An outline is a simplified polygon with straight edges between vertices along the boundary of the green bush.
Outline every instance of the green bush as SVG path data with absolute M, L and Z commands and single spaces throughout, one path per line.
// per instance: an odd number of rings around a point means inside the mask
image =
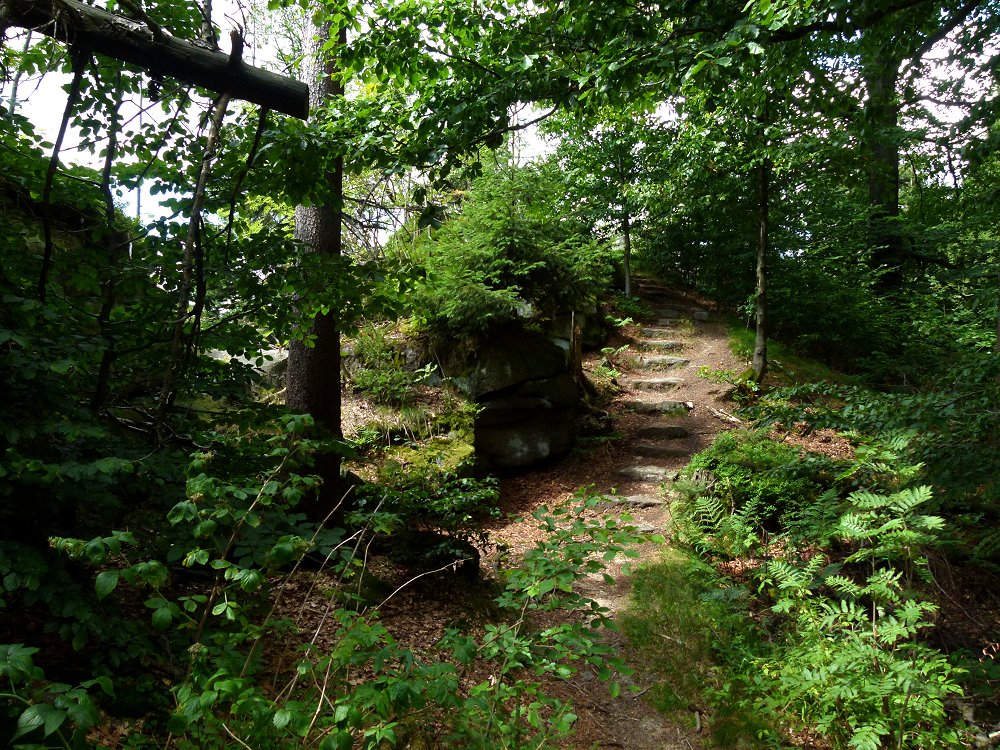
M 784 638 L 773 652 L 756 661 L 764 678 L 758 684 L 756 703 L 764 710 L 781 712 L 786 719 L 813 728 L 832 740 L 834 747 L 876 750 L 885 747 L 922 749 L 962 747 L 962 733 L 947 714 L 945 701 L 963 694 L 957 678 L 962 671 L 951 664 L 946 656 L 921 642 L 920 631 L 931 626 L 929 616 L 937 607 L 912 594 L 913 571 L 926 568 L 923 550 L 934 543 L 943 519 L 921 513 L 921 507 L 931 499 L 930 488 L 921 487 L 884 495 L 861 491 L 850 494 L 838 523 L 838 536 L 854 550 L 840 565 L 829 565 L 823 555 L 815 555 L 805 564 L 790 557 L 767 562 L 759 576 L 760 587 L 774 595 L 772 611 L 784 617 Z
M 906 441 L 892 449 L 908 463 L 921 466 L 920 477 L 935 488 L 935 507 L 949 515 L 973 513 L 980 515 L 979 532 L 996 527 L 1000 497 L 1000 453 L 996 449 L 1000 434 L 995 414 L 1000 405 L 1000 356 L 984 353 L 959 362 L 949 374 L 917 390 L 882 392 L 862 387 L 812 383 L 771 391 L 747 413 L 762 425 L 806 423 L 817 428 L 831 428 L 863 435 L 874 445 L 894 445 L 901 435 Z
M 675 523 L 682 540 L 705 551 L 740 554 L 759 548 L 766 535 L 779 533 L 818 498 L 832 479 L 833 462 L 821 456 L 802 453 L 798 448 L 769 439 L 765 432 L 734 430 L 721 433 L 709 447 L 694 457 L 675 486 L 677 498 L 674 504 Z
M 509 161 L 499 161 L 473 182 L 470 190 L 464 195 L 460 211 L 429 239 L 422 239 L 408 261 L 423 266 L 427 273 L 413 300 L 415 318 L 431 332 L 457 337 L 480 336 L 498 328 L 537 317 L 545 318 L 561 311 L 590 307 L 614 276 L 609 251 L 592 238 L 587 225 L 561 216 L 557 203 L 560 192 L 557 171 L 550 165 L 518 166 Z
M 755 713 L 775 716 L 783 725 L 818 733 L 839 749 L 874 750 L 886 747 L 917 749 L 962 747 L 963 733 L 945 708 L 948 700 L 962 695 L 959 669 L 943 654 L 927 645 L 924 634 L 937 607 L 918 593 L 928 579 L 925 551 L 940 543 L 945 521 L 926 512 L 934 504 L 929 486 L 908 487 L 920 467 L 907 466 L 901 454 L 905 438 L 860 448 L 855 459 L 835 475 L 830 460 L 802 455 L 793 447 L 769 441 L 762 432 L 736 432 L 724 435 L 694 460 L 676 508 L 679 537 L 704 553 L 761 557 L 735 584 L 720 577 L 713 584 L 721 597 L 755 583 L 756 635 L 719 654 L 719 681 L 710 685 L 706 695 L 725 715 L 722 725 L 741 726 Z M 725 617 L 704 608 L 694 622 L 692 641 L 718 631 Z M 760 531 L 775 518 L 780 525 L 770 531 L 781 542 L 763 550 Z M 758 727 L 763 736 L 779 741 L 774 728 Z
M 349 378 L 353 387 L 376 402 L 399 406 L 412 402 L 415 387 L 423 382 L 429 373 L 428 369 L 411 370 L 406 367 L 403 353 L 398 342 L 391 340 L 391 326 L 368 324 L 360 327 L 353 340 L 354 363 L 349 369 Z

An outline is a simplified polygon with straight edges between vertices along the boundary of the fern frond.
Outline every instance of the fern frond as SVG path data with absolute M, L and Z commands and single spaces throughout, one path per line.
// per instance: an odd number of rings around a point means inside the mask
M 889 505 L 889 499 L 882 495 L 867 491 L 860 490 L 852 493 L 848 496 L 848 501 L 856 508 L 860 510 L 875 510 L 884 508 Z
M 983 559 L 988 559 L 1000 556 L 1000 527 L 994 527 L 983 536 L 973 550 L 974 557 Z
M 843 575 L 834 575 L 826 578 L 824 582 L 835 591 L 840 594 L 856 598 L 862 596 L 863 588 L 852 580 Z
M 890 496 L 890 508 L 901 515 L 909 514 L 915 508 L 922 504 L 927 502 L 932 498 L 933 492 L 931 486 L 923 485 L 918 487 L 905 489 Z

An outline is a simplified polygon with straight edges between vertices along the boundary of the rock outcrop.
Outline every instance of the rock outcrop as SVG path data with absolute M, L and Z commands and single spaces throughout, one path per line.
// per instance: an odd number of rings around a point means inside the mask
M 565 347 L 543 335 L 527 332 L 509 332 L 492 337 L 480 345 L 472 365 L 459 374 L 452 374 L 452 381 L 481 408 L 476 418 L 474 443 L 478 469 L 485 471 L 522 469 L 566 454 L 573 445 L 575 413 L 581 398 L 581 389 L 569 371 L 569 357 Z

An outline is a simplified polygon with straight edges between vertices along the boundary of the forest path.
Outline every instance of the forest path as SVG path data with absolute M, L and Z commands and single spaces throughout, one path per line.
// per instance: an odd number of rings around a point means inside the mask
M 639 279 L 635 291 L 654 311 L 653 322 L 625 329 L 629 347 L 614 358 L 621 373 L 617 379 L 621 392 L 608 407 L 613 422 L 611 439 L 595 441 L 554 466 L 501 482 L 501 501 L 508 518 L 528 514 L 542 505 L 554 506 L 571 498 L 579 487 L 588 487 L 613 499 L 601 504 L 593 515 L 628 515 L 641 532 L 656 534 L 669 532 L 669 508 L 663 489 L 694 454 L 706 447 L 718 433 L 733 426 L 735 419 L 728 414 L 724 387 L 698 375 L 700 368 L 738 370 L 746 366 L 730 352 L 726 324 L 714 317 L 704 303 L 670 288 Z M 627 689 L 616 700 L 592 671 L 583 668 L 574 678 L 549 686 L 559 697 L 572 702 L 578 717 L 568 748 L 622 748 L 626 750 L 687 750 L 704 746 L 693 712 L 689 723 L 679 724 L 664 719 L 643 697 L 657 677 L 643 672 L 640 665 L 631 664 L 637 671 L 625 681 Z M 577 590 L 608 608 L 614 617 L 626 611 L 631 587 L 626 567 L 659 558 L 661 546 L 647 543 L 638 549 L 639 559 L 621 558 L 610 563 L 607 571 L 614 580 L 609 585 L 600 573 L 582 580 Z M 515 558 L 542 537 L 531 517 L 526 521 L 500 522 L 490 529 L 492 539 L 509 547 Z M 622 634 L 610 634 L 611 645 L 628 660 L 627 645 Z M 585 361 L 585 368 L 597 365 L 599 354 Z

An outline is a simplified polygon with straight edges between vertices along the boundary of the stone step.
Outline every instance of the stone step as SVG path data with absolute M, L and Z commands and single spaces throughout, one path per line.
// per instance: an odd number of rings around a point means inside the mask
M 691 456 L 690 452 L 686 448 L 674 446 L 667 446 L 648 443 L 639 443 L 632 446 L 630 450 L 634 455 L 652 458 L 679 458 Z
M 663 424 L 659 425 L 652 425 L 638 429 L 634 435 L 641 440 L 673 440 L 686 438 L 690 436 L 690 432 L 684 425 L 670 424 Z
M 631 381 L 630 385 L 636 390 L 661 392 L 670 390 L 682 386 L 685 382 L 680 378 L 654 378 L 650 379 L 643 379 Z
M 645 482 L 665 482 L 671 480 L 676 471 L 668 468 L 652 465 L 639 465 L 622 468 L 618 470 L 616 474 L 632 479 Z
M 656 339 L 660 339 L 670 335 L 672 333 L 674 333 L 672 325 L 660 325 L 656 326 L 641 326 L 639 332 L 641 336 Z
M 638 280 L 634 285 L 636 292 L 643 295 L 662 294 L 671 294 L 672 290 L 658 282 Z
M 705 310 L 695 310 L 692 314 L 693 319 L 696 321 L 704 322 L 709 320 L 711 316 L 709 312 Z
M 659 317 L 656 321 L 656 326 L 675 326 L 680 323 L 680 318 L 676 316 L 667 316 L 663 317 Z
M 683 348 L 684 344 L 680 341 L 664 339 L 653 339 L 640 339 L 635 342 L 635 346 L 641 351 L 658 352 L 662 352 L 675 351 Z
M 635 400 L 629 400 L 623 404 L 625 407 L 641 413 L 650 413 L 676 415 L 685 414 L 693 408 L 692 402 L 673 401 L 671 400 L 650 402 Z
M 672 320 L 679 320 L 682 316 L 682 312 L 674 308 L 654 308 L 653 313 L 657 318 Z
M 689 360 L 685 358 L 667 355 L 660 355 L 646 354 L 639 357 L 637 363 L 639 367 L 646 369 L 667 369 L 684 366 L 688 364 Z
M 633 507 L 642 508 L 657 507 L 667 505 L 668 501 L 663 498 L 651 495 L 635 495 L 631 496 L 610 496 L 606 499 L 615 504 L 626 505 Z

